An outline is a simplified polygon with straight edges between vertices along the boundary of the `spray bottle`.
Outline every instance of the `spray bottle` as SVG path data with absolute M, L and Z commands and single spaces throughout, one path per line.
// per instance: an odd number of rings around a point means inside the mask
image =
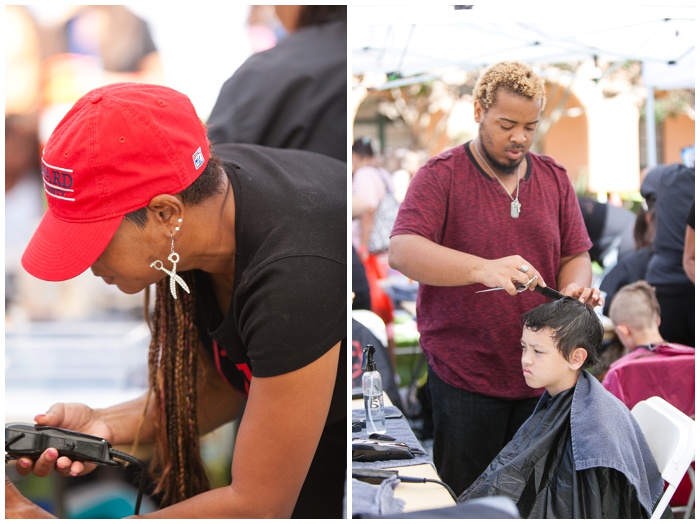
M 362 385 L 366 418 L 366 428 L 368 434 L 375 433 L 386 433 L 382 380 L 374 359 L 375 348 L 371 345 L 366 345 L 363 351 L 363 370 Z

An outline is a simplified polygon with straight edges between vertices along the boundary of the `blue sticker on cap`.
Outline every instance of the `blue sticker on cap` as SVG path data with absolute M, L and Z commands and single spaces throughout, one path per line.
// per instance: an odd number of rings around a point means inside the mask
M 194 154 L 193 157 L 194 164 L 196 169 L 199 169 L 204 163 L 204 158 L 200 147 Z

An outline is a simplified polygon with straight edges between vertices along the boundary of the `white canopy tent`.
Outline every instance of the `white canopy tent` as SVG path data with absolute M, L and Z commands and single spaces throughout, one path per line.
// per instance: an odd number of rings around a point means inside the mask
M 502 60 L 515 60 L 540 65 L 595 59 L 605 64 L 635 60 L 643 62 L 643 80 L 650 93 L 647 109 L 653 111 L 654 89 L 695 88 L 694 50 L 696 37 L 695 8 L 693 4 L 676 6 L 579 3 L 518 3 L 491 2 L 483 5 L 353 6 L 349 42 L 351 48 L 353 74 L 360 75 L 375 73 L 387 75 L 388 81 L 383 87 L 409 84 L 443 76 L 453 69 L 478 69 Z M 653 120 L 649 119 L 647 138 L 655 143 Z M 655 150 L 649 147 L 648 165 L 656 165 Z

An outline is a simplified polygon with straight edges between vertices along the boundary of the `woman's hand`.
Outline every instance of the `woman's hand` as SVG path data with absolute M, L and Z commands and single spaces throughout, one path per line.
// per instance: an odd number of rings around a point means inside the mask
M 55 516 L 47 512 L 24 497 L 6 475 L 5 496 L 5 519 L 33 519 L 56 518 Z
M 58 427 L 103 438 L 112 444 L 113 432 L 97 411 L 83 404 L 73 403 L 69 404 L 60 403 L 52 405 L 46 414 L 37 415 L 34 420 L 37 424 L 42 425 Z M 56 448 L 47 448 L 34 463 L 28 456 L 16 460 L 16 469 L 20 475 L 25 476 L 33 472 L 36 476 L 45 477 L 55 470 L 59 474 L 66 476 L 76 476 L 88 473 L 95 469 L 95 464 L 72 461 L 66 457 L 59 457 Z

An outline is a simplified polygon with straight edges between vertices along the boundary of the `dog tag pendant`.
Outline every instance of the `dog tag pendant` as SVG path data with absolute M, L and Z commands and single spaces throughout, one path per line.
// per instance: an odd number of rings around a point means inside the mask
M 519 217 L 521 206 L 520 202 L 516 199 L 512 201 L 511 206 L 511 217 L 515 219 Z

